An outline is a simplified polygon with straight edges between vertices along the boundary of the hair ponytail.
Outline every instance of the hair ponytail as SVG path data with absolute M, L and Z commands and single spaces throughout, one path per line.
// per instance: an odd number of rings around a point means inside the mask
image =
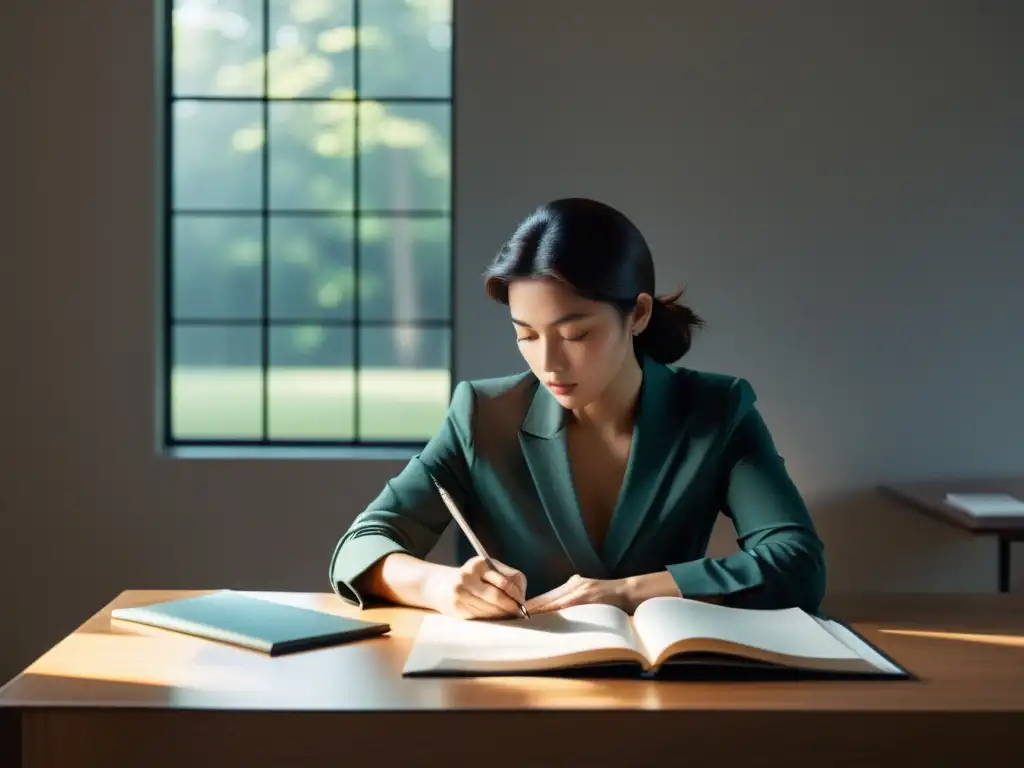
M 636 338 L 635 346 L 638 352 L 642 352 L 658 362 L 670 364 L 684 356 L 690 349 L 696 330 L 705 326 L 703 319 L 691 308 L 678 302 L 684 290 L 680 290 L 674 294 L 654 299 L 652 310 L 647 326 Z

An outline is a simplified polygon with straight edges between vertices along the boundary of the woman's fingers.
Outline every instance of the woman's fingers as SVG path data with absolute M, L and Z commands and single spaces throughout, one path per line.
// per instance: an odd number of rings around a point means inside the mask
M 511 596 L 521 602 L 525 600 L 526 587 L 527 583 L 525 575 L 520 571 L 497 561 L 493 561 L 495 566 L 504 578 L 508 580 L 509 586 L 499 586 Z
M 495 573 L 482 563 L 474 563 L 471 567 L 463 569 L 460 578 L 460 587 L 468 594 L 490 606 L 488 612 L 495 615 L 513 614 L 519 610 L 515 601 L 494 583 L 504 584 L 507 580 L 504 576 Z
M 525 598 L 523 589 L 519 581 L 506 575 L 490 570 L 488 570 L 481 574 L 481 579 L 485 582 L 493 586 L 507 596 L 510 600 L 522 602 Z M 518 607 L 514 601 L 512 610 L 518 610 Z
M 534 598 L 527 603 L 526 607 L 529 612 L 542 612 L 555 609 L 554 606 L 557 606 L 563 598 L 575 592 L 578 588 L 578 584 L 575 580 L 571 579 L 558 587 Z
M 540 613 L 554 611 L 569 607 L 579 603 L 584 594 L 582 590 L 577 590 L 561 596 L 546 604 L 535 612 Z M 534 609 L 527 609 L 532 611 Z
M 493 585 L 502 591 L 514 601 L 522 602 L 525 598 L 526 579 L 524 574 L 498 561 L 492 561 L 493 569 L 482 557 L 474 557 L 463 566 L 463 572 L 474 575 L 480 580 Z M 518 607 L 515 603 L 512 610 L 517 611 Z
M 476 595 L 491 604 L 497 607 L 504 613 L 513 614 L 518 612 L 518 603 L 504 591 L 488 581 L 482 581 L 478 591 L 476 591 Z
M 458 602 L 463 609 L 470 617 L 477 618 L 491 618 L 499 616 L 503 614 L 502 610 L 475 593 L 469 586 L 462 585 L 458 587 L 456 596 Z

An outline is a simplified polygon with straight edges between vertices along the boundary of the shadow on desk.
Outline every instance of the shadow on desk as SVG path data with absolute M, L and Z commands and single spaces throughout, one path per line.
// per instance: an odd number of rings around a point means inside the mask
M 643 675 L 638 665 L 624 664 L 611 664 L 553 671 L 539 671 L 520 676 L 510 676 L 506 673 L 433 673 L 431 677 L 458 679 L 479 679 L 483 681 L 494 678 L 517 679 L 539 678 L 589 681 L 611 680 L 667 682 L 736 683 L 767 683 L 817 681 L 844 681 L 848 682 L 884 680 L 890 682 L 914 681 L 919 679 L 911 673 L 904 677 L 882 674 L 847 674 L 832 672 L 794 669 L 755 662 L 738 663 L 727 660 L 694 659 L 690 661 L 676 661 L 667 663 L 654 675 Z

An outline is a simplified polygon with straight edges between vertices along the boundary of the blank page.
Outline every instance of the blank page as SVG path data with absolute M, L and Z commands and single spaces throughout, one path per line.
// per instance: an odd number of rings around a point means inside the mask
M 528 619 L 523 618 L 496 620 L 465 620 L 439 614 L 430 614 L 424 618 L 405 667 L 405 671 L 426 671 L 458 668 L 460 662 L 528 661 L 582 652 L 599 648 L 634 648 L 631 628 L 627 615 L 613 606 L 594 604 L 576 606 L 552 612 L 534 614 Z
M 797 608 L 770 610 L 740 609 L 680 598 L 663 597 L 647 600 L 634 613 L 634 626 L 648 658 L 653 661 L 672 644 L 685 639 L 711 638 L 749 646 L 781 654 L 811 659 L 856 659 L 860 656 L 823 628 L 809 615 Z
M 890 674 L 905 675 L 905 671 L 891 662 L 841 623 L 831 620 L 814 617 L 812 618 L 835 637 L 856 652 L 859 656 L 875 666 L 881 672 Z

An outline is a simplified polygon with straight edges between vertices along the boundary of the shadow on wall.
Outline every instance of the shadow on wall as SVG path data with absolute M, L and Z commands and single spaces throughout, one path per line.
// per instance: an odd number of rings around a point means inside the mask
M 828 592 L 992 592 L 997 585 L 996 542 L 988 537 L 975 537 L 953 526 L 931 518 L 891 499 L 873 488 L 807 499 L 815 524 L 824 543 L 828 570 Z M 722 556 L 736 550 L 735 531 L 729 519 L 720 516 L 707 551 L 712 556 Z

